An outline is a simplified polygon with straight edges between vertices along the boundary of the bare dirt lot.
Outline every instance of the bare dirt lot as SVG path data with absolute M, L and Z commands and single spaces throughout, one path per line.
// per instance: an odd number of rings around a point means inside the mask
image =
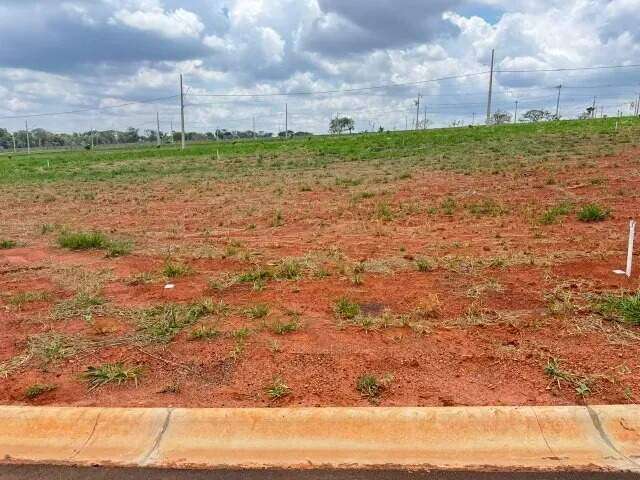
M 637 402 L 640 394 L 640 306 L 637 270 L 630 280 L 611 272 L 625 266 L 628 221 L 640 208 L 639 148 L 623 144 L 612 153 L 586 150 L 559 160 L 498 171 L 465 171 L 412 167 L 388 171 L 379 163 L 336 163 L 327 168 L 255 173 L 229 179 L 140 178 L 124 182 L 47 182 L 9 185 L 1 191 L 0 271 L 0 402 L 8 404 L 241 407 L 245 406 L 438 405 L 546 405 Z M 101 232 L 96 242 L 71 237 L 77 232 Z

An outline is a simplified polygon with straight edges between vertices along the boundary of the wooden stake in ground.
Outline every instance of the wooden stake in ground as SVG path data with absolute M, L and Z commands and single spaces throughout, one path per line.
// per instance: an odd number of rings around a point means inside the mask
M 633 252 L 635 232 L 636 223 L 635 220 L 630 220 L 629 228 L 628 250 L 627 255 L 626 270 L 614 270 L 614 274 L 625 275 L 629 278 L 631 276 L 632 270 Z

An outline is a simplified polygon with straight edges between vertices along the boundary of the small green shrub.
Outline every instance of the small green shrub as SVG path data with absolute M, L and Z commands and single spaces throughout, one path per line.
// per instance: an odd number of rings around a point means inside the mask
M 0 239 L 0 249 L 11 249 L 17 247 L 17 242 L 13 240 L 6 239 L 2 239 L 1 241 Z
M 334 308 L 337 316 L 341 318 L 350 320 L 354 318 L 361 313 L 361 308 L 359 304 L 350 300 L 345 297 L 339 299 L 336 303 Z
M 55 390 L 57 387 L 51 384 L 35 384 L 28 387 L 25 391 L 25 397 L 29 399 L 34 399 L 48 392 Z
M 599 204 L 591 203 L 593 204 L 588 204 L 582 207 L 578 213 L 578 219 L 583 222 L 598 222 L 606 220 L 610 215 L 610 211 L 598 205 Z
M 187 265 L 179 263 L 173 262 L 168 261 L 164 266 L 162 272 L 167 278 L 177 278 L 187 276 L 193 273 L 193 271 L 191 267 Z
M 97 231 L 87 232 L 79 232 L 63 231 L 58 238 L 58 246 L 72 250 L 80 250 L 101 249 L 106 248 L 108 241 L 106 237 L 103 233 Z
M 640 326 L 640 292 L 633 295 L 614 296 L 612 295 L 604 297 L 596 306 L 597 311 L 607 318 L 623 322 L 631 325 Z
M 568 202 L 563 202 L 555 206 L 549 208 L 540 216 L 539 223 L 545 225 L 549 225 L 553 224 L 557 222 L 558 217 L 563 216 L 570 214 L 572 210 L 572 205 Z

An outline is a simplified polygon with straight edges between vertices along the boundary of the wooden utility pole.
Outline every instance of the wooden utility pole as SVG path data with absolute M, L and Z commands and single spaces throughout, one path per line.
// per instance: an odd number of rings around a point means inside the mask
M 421 96 L 422 95 L 418 94 L 417 101 L 415 102 L 416 106 L 416 117 L 415 130 L 418 130 L 419 128 L 419 122 L 420 104 L 420 100 Z
M 495 49 L 492 49 L 491 58 L 490 76 L 489 83 L 486 120 L 486 124 L 489 125 L 491 124 L 491 115 L 492 93 L 493 83 L 494 69 Z
M 184 110 L 184 99 L 183 80 L 183 76 L 184 75 L 180 74 L 180 95 L 181 117 L 181 150 L 185 150 L 185 131 Z

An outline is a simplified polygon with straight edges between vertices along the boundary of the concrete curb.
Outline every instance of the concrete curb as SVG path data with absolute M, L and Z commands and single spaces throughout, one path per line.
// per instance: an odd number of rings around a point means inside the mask
M 538 471 L 593 471 L 640 472 L 640 406 L 380 408 L 222 409 L 131 409 L 0 406 L 0 464 L 23 464 L 212 469 L 377 469 L 503 471 L 515 470 Z

